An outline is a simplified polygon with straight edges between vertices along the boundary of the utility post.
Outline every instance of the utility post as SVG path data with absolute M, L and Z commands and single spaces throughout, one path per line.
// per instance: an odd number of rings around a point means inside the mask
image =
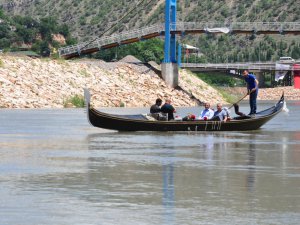
M 178 67 L 176 57 L 176 36 L 175 34 L 171 34 L 171 30 L 175 30 L 176 28 L 176 0 L 166 0 L 165 17 L 165 34 L 164 55 L 164 59 L 161 65 L 162 72 L 162 76 L 166 83 L 169 87 L 176 87 L 178 84 Z

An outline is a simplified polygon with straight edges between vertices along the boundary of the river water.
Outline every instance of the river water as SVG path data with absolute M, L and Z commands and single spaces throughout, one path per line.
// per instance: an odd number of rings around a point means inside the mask
M 138 132 L 134 133 L 116 132 L 90 127 L 83 109 L 39 110 L 18 110 L 0 109 L 0 225 L 44 225 L 122 224 L 126 225 L 161 224 L 279 224 L 300 224 L 300 102 L 288 102 L 289 114 L 281 113 L 257 131 L 241 132 Z M 147 109 L 119 109 L 105 109 L 110 112 L 119 113 L 146 112 Z M 188 112 L 200 112 L 200 108 L 179 108 L 179 114 L 184 115 Z M 266 108 L 274 103 L 259 103 L 259 109 Z M 241 110 L 247 113 L 249 105 L 242 105 Z

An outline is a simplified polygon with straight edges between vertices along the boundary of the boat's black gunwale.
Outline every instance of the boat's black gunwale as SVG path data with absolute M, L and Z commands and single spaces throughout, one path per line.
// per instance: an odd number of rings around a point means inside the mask
M 120 117 L 116 115 L 110 115 L 112 114 L 102 112 L 92 107 L 89 109 L 100 116 L 105 117 L 106 117 L 111 119 L 124 121 L 133 122 L 151 123 L 158 124 L 198 124 L 196 123 L 202 124 L 211 123 L 215 123 L 216 121 L 208 120 L 203 120 L 183 121 L 178 121 L 174 120 L 170 121 L 148 120 L 130 119 L 131 118 Z M 273 116 L 277 115 L 281 110 L 278 110 L 274 112 L 274 113 L 263 116 L 261 116 L 255 117 L 255 116 L 247 118 L 240 120 L 233 120 L 235 119 L 225 122 L 228 123 L 241 123 L 245 121 L 248 122 L 252 120 L 258 121 L 256 120 L 260 119 L 264 119 Z M 217 122 L 221 122 L 219 121 L 217 121 Z
M 250 118 L 241 119 L 235 120 L 231 120 L 226 122 L 220 121 L 205 121 L 201 120 L 187 121 L 162 121 L 144 120 L 124 117 L 124 115 L 113 115 L 108 113 L 102 112 L 90 106 L 89 98 L 87 101 L 88 119 L 90 124 L 96 127 L 115 130 L 124 131 L 128 129 L 128 131 L 181 131 L 186 131 L 186 126 L 202 126 L 202 130 L 204 131 L 203 126 L 205 126 L 205 132 L 206 130 L 206 126 L 214 126 L 219 125 L 221 129 L 215 131 L 222 131 L 221 126 L 228 127 L 224 129 L 224 131 L 229 130 L 250 130 L 258 129 L 267 122 L 275 116 L 282 110 L 284 101 L 284 94 L 282 94 L 280 100 L 273 106 L 260 112 L 256 115 Z M 259 115 L 259 113 L 265 112 L 269 110 L 273 113 L 265 115 Z M 129 128 L 125 126 L 140 126 L 136 128 L 132 127 Z M 108 121 L 115 123 L 111 126 L 108 123 Z M 252 123 L 256 123 L 257 125 L 252 126 L 251 122 Z M 247 127 L 247 125 L 251 125 L 249 129 Z M 116 126 L 119 122 L 120 127 Z M 105 124 L 99 123 L 104 121 Z M 206 131 L 212 131 L 212 127 L 211 129 Z M 146 127 L 140 127 L 144 125 Z M 254 129 L 250 128 L 254 126 Z M 234 126 L 241 125 L 238 127 Z

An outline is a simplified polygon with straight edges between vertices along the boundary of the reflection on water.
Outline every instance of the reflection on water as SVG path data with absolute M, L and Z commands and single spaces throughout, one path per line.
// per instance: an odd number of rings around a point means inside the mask
M 255 190 L 255 176 L 256 154 L 256 144 L 252 143 L 249 144 L 248 157 L 248 165 L 247 182 L 247 188 L 249 192 L 254 192 Z M 255 140 L 255 135 L 253 135 L 249 138 L 253 140 Z
M 169 155 L 170 162 L 164 162 L 163 165 L 163 199 L 162 203 L 165 209 L 164 210 L 164 215 L 165 213 L 164 220 L 164 224 L 175 224 L 174 211 L 175 198 L 174 179 L 174 166 L 172 160 L 172 152 L 170 152 L 170 157 Z
M 4 110 L 0 112 L 0 179 L 1 185 L 0 224 L 126 224 L 294 224 L 298 224 L 300 220 L 300 134 L 298 117 L 299 105 L 291 105 L 289 116 L 281 114 L 258 131 L 244 132 L 167 132 L 142 132 L 138 133 L 112 132 L 90 127 L 81 110 L 34 110 L 30 111 L 14 110 Z

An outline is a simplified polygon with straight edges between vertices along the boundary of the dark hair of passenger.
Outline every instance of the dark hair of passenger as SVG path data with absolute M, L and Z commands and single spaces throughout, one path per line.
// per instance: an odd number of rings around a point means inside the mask
M 157 100 L 156 98 L 156 104 L 158 104 L 162 103 L 162 101 L 159 97 Z

